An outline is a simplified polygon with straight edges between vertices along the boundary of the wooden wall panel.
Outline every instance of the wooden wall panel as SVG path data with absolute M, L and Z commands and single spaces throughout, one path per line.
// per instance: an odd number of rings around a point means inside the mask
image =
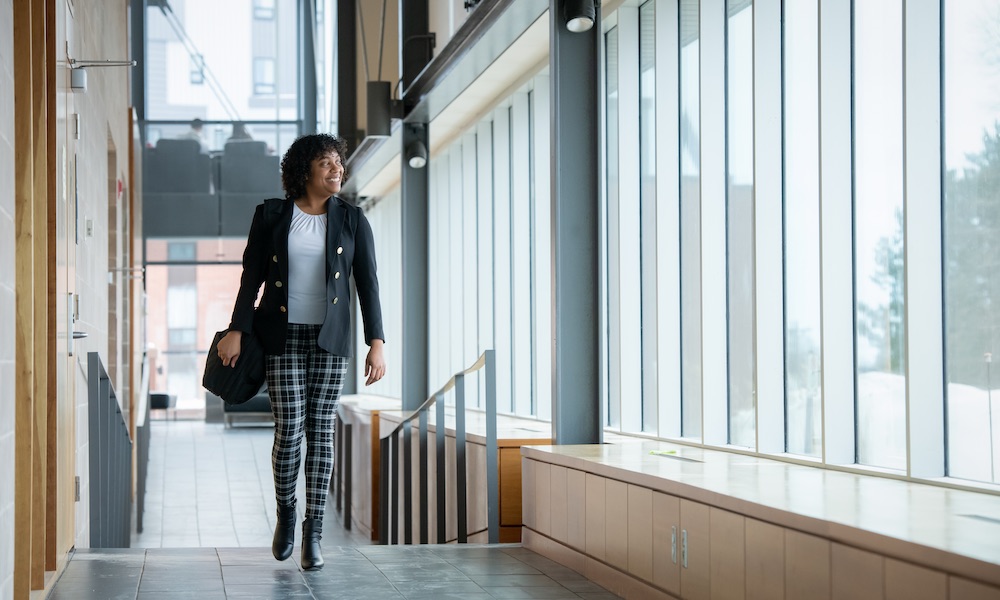
M 893 559 L 884 559 L 885 596 L 886 600 L 939 600 L 946 598 L 947 588 L 946 576 L 942 573 Z
M 958 577 L 949 577 L 949 591 L 948 596 L 949 600 L 996 600 L 1000 599 L 1000 588 L 990 586 Z
M 586 488 L 585 498 L 586 516 L 585 539 L 585 553 L 600 560 L 604 560 L 606 556 L 606 531 L 605 527 L 607 514 L 606 495 L 606 480 L 602 477 L 587 473 L 585 474 Z
M 535 503 L 535 529 L 539 532 L 545 535 L 550 535 L 551 525 L 550 517 L 551 511 L 551 465 L 547 463 L 536 463 L 534 471 Z
M 27 597 L 29 590 L 43 589 L 46 564 L 55 565 L 55 544 L 47 545 L 47 537 L 54 539 L 54 508 L 48 505 L 48 487 L 55 474 L 50 470 L 48 445 L 50 421 L 48 406 L 50 351 L 50 319 L 49 234 L 50 173 L 49 156 L 49 84 L 54 65 L 46 50 L 52 42 L 48 25 L 50 0 L 32 0 L 14 3 L 14 50 L 15 262 L 15 457 L 15 512 L 14 595 Z
M 829 541 L 813 536 L 786 529 L 785 536 L 785 593 L 787 599 L 806 598 L 813 600 L 830 599 L 830 561 L 831 545 Z
M 535 501 L 534 476 L 535 468 L 538 462 L 526 458 L 522 458 L 521 468 L 523 489 L 522 496 L 522 518 L 524 526 L 537 530 L 535 522 Z
M 783 528 L 748 517 L 745 522 L 746 572 L 746 600 L 784 600 L 784 573 L 785 565 L 784 532 Z
M 884 587 L 883 566 L 883 558 L 878 555 L 839 544 L 834 543 L 832 547 L 831 566 L 832 596 L 833 600 L 875 600 L 883 598 Z
M 567 541 L 569 546 L 580 551 L 584 551 L 586 547 L 587 524 L 586 501 L 586 473 L 570 468 L 567 473 L 567 498 L 568 502 L 567 517 Z
M 500 495 L 500 522 L 502 526 L 520 526 L 523 518 L 522 495 L 522 461 L 519 447 L 507 447 L 499 449 L 498 460 L 500 471 L 499 491 Z
M 550 476 L 550 536 L 564 544 L 567 544 L 568 530 L 568 506 L 570 501 L 568 494 L 568 468 L 552 464 Z
M 611 565 L 623 571 L 628 571 L 628 553 L 629 549 L 628 536 L 628 484 L 612 479 L 605 479 L 606 502 L 605 529 L 605 547 L 606 551 L 605 560 Z
M 653 522 L 653 493 L 650 489 L 634 485 L 628 485 L 628 572 L 648 582 L 653 582 L 653 542 L 654 528 L 650 526 Z
M 713 600 L 743 600 L 745 596 L 745 538 L 744 517 L 740 515 L 713 507 L 710 511 L 711 596 Z

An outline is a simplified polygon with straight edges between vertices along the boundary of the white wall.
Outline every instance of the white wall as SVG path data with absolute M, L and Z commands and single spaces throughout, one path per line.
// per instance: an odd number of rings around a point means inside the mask
M 14 251 L 14 145 L 13 26 L 13 0 L 0 0 L 0 599 L 13 598 L 14 454 L 15 443 L 14 432 L 15 395 L 14 382 L 14 307 L 15 297 L 13 285 L 15 272 Z

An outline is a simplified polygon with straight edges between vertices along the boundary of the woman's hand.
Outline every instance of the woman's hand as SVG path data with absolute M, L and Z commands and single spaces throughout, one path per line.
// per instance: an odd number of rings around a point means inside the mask
M 378 381 L 384 376 L 386 369 L 386 365 L 383 353 L 383 340 L 379 339 L 373 339 L 365 363 L 365 370 L 364 374 L 367 378 L 365 385 L 368 386 Z
M 235 367 L 236 362 L 241 352 L 242 331 L 231 330 L 221 339 L 217 347 L 218 353 L 222 362 L 223 366 Z

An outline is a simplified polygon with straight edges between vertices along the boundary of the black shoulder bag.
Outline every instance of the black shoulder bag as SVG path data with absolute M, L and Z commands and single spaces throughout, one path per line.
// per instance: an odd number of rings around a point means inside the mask
M 232 405 L 245 403 L 257 394 L 266 381 L 265 354 L 257 337 L 251 332 L 244 332 L 241 339 L 241 352 L 234 366 L 224 366 L 218 352 L 218 343 L 229 331 L 223 330 L 216 333 L 207 356 L 202 384 L 207 390 L 220 397 L 228 404 Z M 273 217 L 265 207 L 264 213 L 268 226 L 268 232 L 273 226 Z
M 218 352 L 218 343 L 229 331 L 223 330 L 216 333 L 208 353 L 203 378 L 203 386 L 229 404 L 242 404 L 254 397 L 265 382 L 265 355 L 262 347 L 254 334 L 246 332 L 242 334 L 241 351 L 234 366 L 224 366 Z

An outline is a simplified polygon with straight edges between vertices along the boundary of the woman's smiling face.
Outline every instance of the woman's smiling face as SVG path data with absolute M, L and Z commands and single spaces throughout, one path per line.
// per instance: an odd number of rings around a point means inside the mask
M 311 162 L 310 176 L 306 184 L 307 195 L 330 196 L 340 192 L 343 180 L 344 169 L 340 155 L 335 152 L 329 152 L 318 157 Z

